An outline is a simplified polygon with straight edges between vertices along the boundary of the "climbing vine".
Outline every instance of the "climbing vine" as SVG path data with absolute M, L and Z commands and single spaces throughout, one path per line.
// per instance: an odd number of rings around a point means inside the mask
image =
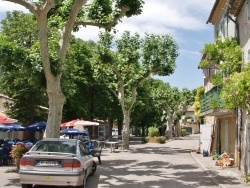
M 208 68 L 218 70 L 216 74 L 214 75 L 213 76 L 211 82 L 215 85 L 222 85 L 225 78 L 229 77 L 231 75 L 236 72 L 239 72 L 242 64 L 241 48 L 238 44 L 235 38 L 226 38 L 225 40 L 217 39 L 214 43 L 210 43 L 206 44 L 204 48 L 201 52 L 205 55 L 199 65 L 200 68 Z

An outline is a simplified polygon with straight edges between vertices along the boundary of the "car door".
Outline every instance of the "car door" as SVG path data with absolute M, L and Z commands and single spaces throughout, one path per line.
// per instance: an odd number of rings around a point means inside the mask
M 88 171 L 88 175 L 89 174 L 92 168 L 93 160 L 93 158 L 91 154 L 90 156 L 88 149 L 85 144 L 84 142 L 80 141 L 79 142 L 79 146 L 81 159 L 84 170 L 87 170 Z

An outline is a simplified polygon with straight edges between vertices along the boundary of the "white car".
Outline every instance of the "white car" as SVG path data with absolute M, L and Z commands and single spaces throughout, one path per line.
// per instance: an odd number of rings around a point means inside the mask
M 81 140 L 75 139 L 46 138 L 42 140 L 37 142 L 22 158 L 20 162 L 20 168 L 19 172 L 20 176 L 20 182 L 23 188 L 30 188 L 34 185 L 41 185 L 64 186 L 74 186 L 80 188 L 85 188 L 86 181 L 87 177 L 94 174 L 96 170 L 96 164 L 92 156 L 89 152 L 85 145 Z

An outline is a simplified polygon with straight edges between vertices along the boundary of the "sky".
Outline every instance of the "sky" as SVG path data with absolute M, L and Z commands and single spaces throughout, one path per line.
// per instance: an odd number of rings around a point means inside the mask
M 195 89 L 200 86 L 203 86 L 203 81 L 202 70 L 197 68 L 202 55 L 200 52 L 203 48 L 204 44 L 213 42 L 213 25 L 209 24 L 206 24 L 215 0 L 145 0 L 145 3 L 143 7 L 143 11 L 141 15 L 125 18 L 115 27 L 118 31 L 118 37 L 123 31 L 128 30 L 132 33 L 138 32 L 143 37 L 144 33 L 155 34 L 169 34 L 175 39 L 179 47 L 179 55 L 176 61 L 176 68 L 174 73 L 168 76 L 156 76 L 155 78 L 163 80 L 164 82 L 168 82 L 172 87 L 177 87 L 181 89 L 185 88 L 190 89 Z M 89 27 L 83 28 L 77 33 L 73 34 L 84 40 L 92 40 L 97 41 L 99 30 L 94 27 Z M 28 10 L 19 5 L 13 3 L 0 0 L 0 20 L 4 18 L 7 11 L 18 10 L 28 12 Z

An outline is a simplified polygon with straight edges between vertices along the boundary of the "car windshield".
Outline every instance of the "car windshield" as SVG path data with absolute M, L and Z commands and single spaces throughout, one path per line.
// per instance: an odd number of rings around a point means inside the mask
M 36 144 L 34 148 L 32 148 L 32 151 L 49 152 L 56 152 L 71 153 L 75 154 L 76 152 L 76 142 L 62 141 L 52 141 L 48 140 L 46 141 L 40 141 L 40 142 Z

